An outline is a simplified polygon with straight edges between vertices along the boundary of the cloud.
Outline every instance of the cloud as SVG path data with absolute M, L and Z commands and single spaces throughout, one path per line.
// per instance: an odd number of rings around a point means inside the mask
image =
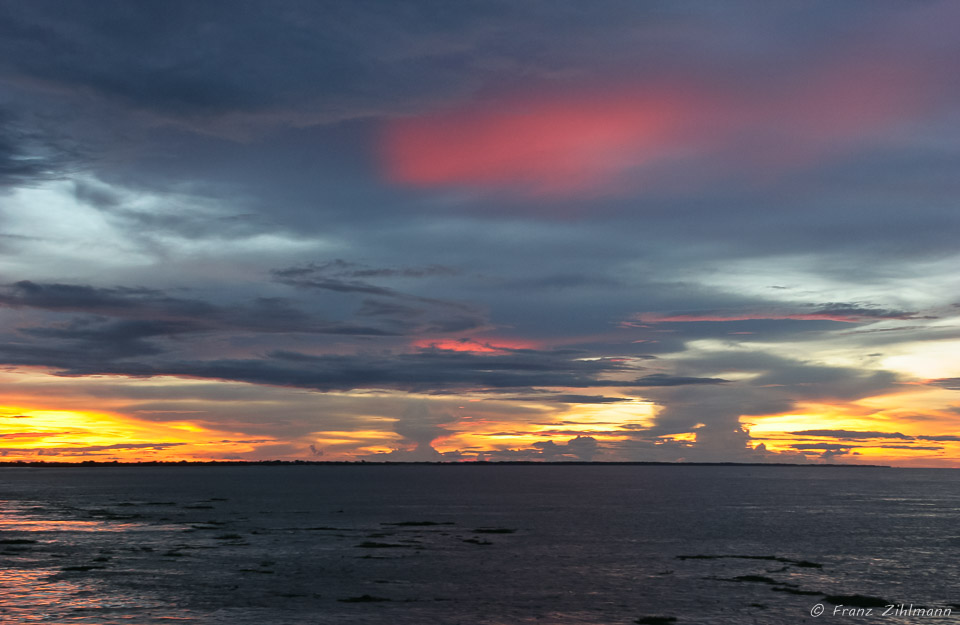
M 74 434 L 75 432 L 68 431 L 58 432 L 47 432 L 22 432 L 6 433 L 0 434 L 0 438 L 11 439 L 21 439 L 26 438 L 35 439 L 50 438 Z
M 458 389 L 524 389 L 534 387 L 621 387 L 654 388 L 724 383 L 722 378 L 647 373 L 636 368 L 632 362 L 614 358 L 584 359 L 584 352 L 498 348 L 490 353 L 424 347 L 414 351 L 389 354 L 316 355 L 276 348 L 256 358 L 185 358 L 194 346 L 176 340 L 186 335 L 235 335 L 242 332 L 254 337 L 281 334 L 310 334 L 371 337 L 397 335 L 403 330 L 424 329 L 421 325 L 393 330 L 344 322 L 323 322 L 278 298 L 261 298 L 249 303 L 230 306 L 172 296 L 155 289 L 119 287 L 114 288 L 22 281 L 0 287 L 0 307 L 40 310 L 70 316 L 66 320 L 20 328 L 18 338 L 0 343 L 0 361 L 10 364 L 52 367 L 66 375 L 112 374 L 142 377 L 169 375 L 297 387 L 328 391 L 373 388 L 434 392 Z M 426 325 L 433 328 L 439 322 L 435 319 Z
M 507 448 L 503 447 L 477 454 L 476 459 L 482 461 L 524 461 L 561 462 L 580 461 L 587 462 L 599 459 L 598 456 L 603 457 L 607 449 L 596 440 L 593 436 L 579 434 L 575 437 L 559 443 L 553 440 L 547 440 L 534 442 L 527 448 Z
M 27 454 L 33 454 L 41 456 L 51 456 L 96 455 L 97 452 L 127 450 L 162 450 L 187 444 L 180 442 L 161 442 L 159 443 L 121 443 L 106 445 L 98 445 L 67 447 L 50 447 L 22 448 L 0 447 L 0 456 Z
M 858 455 L 858 452 L 853 451 L 848 448 L 842 448 L 840 449 L 827 449 L 822 452 L 819 457 L 823 460 L 831 460 L 836 457 L 844 456 L 849 455 Z
M 433 264 L 421 267 L 404 267 L 400 268 L 374 267 L 360 263 L 338 259 L 322 263 L 314 263 L 281 269 L 274 270 L 273 274 L 281 281 L 286 281 L 299 286 L 313 286 L 309 281 L 311 277 L 320 276 L 354 279 L 379 278 L 421 278 L 441 276 L 454 276 L 461 272 L 453 268 L 437 264 Z M 306 283 L 299 283 L 303 279 Z
M 424 402 L 417 402 L 407 406 L 400 418 L 394 422 L 394 431 L 402 437 L 402 443 L 408 447 L 401 452 L 397 450 L 392 459 L 398 459 L 402 457 L 409 460 L 440 460 L 442 455 L 433 448 L 432 443 L 437 440 L 452 433 L 442 425 L 455 421 L 456 417 L 446 413 L 434 411 Z
M 896 386 L 896 376 L 891 372 L 819 365 L 752 350 L 719 351 L 687 355 L 682 372 L 704 375 L 722 375 L 738 378 L 725 385 L 711 386 L 691 386 L 680 389 L 649 389 L 644 394 L 645 399 L 655 401 L 660 407 L 651 427 L 632 431 L 629 437 L 642 443 L 624 447 L 624 453 L 636 454 L 640 459 L 651 453 L 666 454 L 668 450 L 651 448 L 650 441 L 660 437 L 693 432 L 696 438 L 692 449 L 669 450 L 673 454 L 705 461 L 714 461 L 721 458 L 738 458 L 742 461 L 776 461 L 777 455 L 758 446 L 751 447 L 751 436 L 741 420 L 752 415 L 768 415 L 788 412 L 804 401 L 833 403 L 850 401 L 888 391 Z M 781 456 L 781 461 L 793 461 Z
M 941 378 L 928 381 L 928 384 L 940 387 L 949 390 L 960 390 L 960 378 Z
M 612 397 L 592 395 L 562 394 L 544 393 L 540 394 L 517 396 L 506 396 L 501 399 L 509 401 L 540 402 L 582 404 L 610 404 L 634 401 L 632 398 L 624 397 Z
M 614 373 L 630 373 L 622 364 L 611 360 L 587 361 L 577 359 L 575 354 L 550 352 L 530 352 L 502 355 L 490 355 L 434 350 L 422 350 L 416 353 L 398 353 L 386 358 L 381 355 L 334 355 L 316 356 L 293 352 L 276 352 L 260 360 L 219 360 L 165 363 L 155 367 L 130 366 L 129 375 L 173 375 L 315 389 L 325 391 L 359 389 L 392 389 L 413 392 L 427 392 L 544 387 L 589 388 L 594 387 L 673 387 L 724 383 L 720 378 L 673 377 L 657 374 L 620 380 L 602 377 Z M 121 373 L 126 368 L 121 366 L 113 373 Z
M 279 7 L 267 2 L 207 2 L 202 5 L 179 0 L 132 10 L 125 3 L 107 0 L 94 11 L 79 10 L 73 3 L 49 1 L 0 13 L 3 74 L 35 88 L 48 90 L 63 98 L 87 99 L 198 132 L 245 137 L 256 127 L 292 126 L 299 128 L 392 114 L 397 110 L 418 108 L 425 102 L 459 98 L 477 82 L 494 82 L 499 74 L 523 76 L 554 64 L 548 58 L 571 55 L 548 40 L 530 41 L 547 59 L 538 60 L 516 42 L 529 33 L 527 25 L 539 19 L 553 23 L 586 42 L 617 21 L 604 13 L 585 21 L 577 6 L 544 5 L 489 7 L 459 5 L 438 21 L 435 7 L 428 3 L 405 6 L 359 4 L 335 9 L 304 4 Z
M 806 443 L 804 444 L 796 444 L 790 445 L 791 448 L 801 450 L 820 450 L 846 453 L 850 450 L 859 447 L 850 445 L 830 443 Z
M 858 449 L 874 448 L 879 449 L 896 449 L 922 451 L 936 451 L 944 449 L 940 446 L 899 445 L 891 445 L 887 444 L 879 445 L 851 445 L 827 443 L 816 443 L 812 444 L 796 444 L 790 445 L 791 448 L 799 450 L 822 450 L 836 454 L 843 454 L 850 453 L 851 450 Z
M 578 436 L 573 439 L 568 440 L 566 444 L 567 449 L 580 460 L 585 461 L 591 461 L 600 450 L 600 446 L 595 438 L 588 436 Z
M 24 280 L 0 287 L 0 307 L 37 309 L 61 313 L 78 313 L 146 322 L 138 327 L 159 327 L 160 322 L 167 322 L 168 335 L 187 332 L 242 331 L 269 333 L 313 333 L 320 334 L 386 336 L 414 331 L 403 319 L 387 319 L 384 327 L 321 320 L 317 316 L 296 308 L 287 300 L 280 298 L 257 298 L 250 302 L 228 306 L 211 303 L 203 300 L 174 297 L 155 289 L 123 287 L 107 288 L 56 283 L 38 283 Z M 37 335 L 41 334 L 66 336 L 68 329 L 30 331 Z M 446 320 L 455 328 L 461 328 L 460 320 Z M 475 318 L 465 324 L 473 328 L 477 322 Z M 442 320 L 434 320 L 434 324 L 442 325 Z
M 337 259 L 326 263 L 305 265 L 274 270 L 272 274 L 277 282 L 301 289 L 370 296 L 363 300 L 359 315 L 378 318 L 392 317 L 395 323 L 410 326 L 408 333 L 451 332 L 462 332 L 484 328 L 488 325 L 484 314 L 474 306 L 459 302 L 419 296 L 402 292 L 395 289 L 376 285 L 359 278 L 423 278 L 456 275 L 454 270 L 438 265 L 415 268 L 411 267 L 398 269 L 376 268 Z
M 677 68 L 673 75 L 621 75 L 607 79 L 519 88 L 487 99 L 388 121 L 382 133 L 380 150 L 385 176 L 394 183 L 426 188 L 457 186 L 540 196 L 627 195 L 652 188 L 674 194 L 731 177 L 758 185 L 773 177 L 851 152 L 861 143 L 926 112 L 937 89 L 937 74 L 917 72 L 891 54 L 849 45 L 845 50 L 835 49 L 832 62 L 796 68 L 790 80 L 767 79 L 761 90 L 733 72 L 712 81 L 688 68 Z
M 842 430 L 806 430 L 802 431 L 789 432 L 789 434 L 797 436 L 804 436 L 827 437 L 838 439 L 850 439 L 854 440 L 867 439 L 887 438 L 911 440 L 915 438 L 898 432 L 858 431 Z
M 924 319 L 936 319 L 936 316 L 920 316 L 914 312 L 866 307 L 854 304 L 831 303 L 815 305 L 816 310 L 791 312 L 783 311 L 750 312 L 746 311 L 723 311 L 676 313 L 639 313 L 634 317 L 639 324 L 698 322 L 722 322 L 762 320 L 833 321 L 852 323 L 859 323 L 890 319 L 899 320 Z
M 439 452 L 432 443 L 455 434 L 444 425 L 457 421 L 457 417 L 449 413 L 432 408 L 426 401 L 415 401 L 407 404 L 400 417 L 394 420 L 393 427 L 394 431 L 401 436 L 401 446 L 390 451 L 356 456 L 357 459 L 381 462 L 425 462 L 458 461 L 466 458 L 460 451 Z
M 540 459 L 548 461 L 577 460 L 590 461 L 598 451 L 599 444 L 592 436 L 579 436 L 559 444 L 552 440 L 536 442 L 530 446 L 539 451 L 530 453 L 530 459 Z M 515 459 L 519 459 L 524 450 L 513 450 L 511 456 Z
M 608 422 L 639 416 L 642 428 L 596 430 L 546 425 L 561 455 L 577 457 L 564 441 L 577 435 L 597 437 L 600 458 L 771 461 L 805 455 L 776 455 L 749 434 L 754 417 L 809 413 L 807 403 L 833 404 L 839 412 L 863 414 L 858 398 L 904 421 L 923 409 L 919 404 L 887 411 L 897 390 L 917 396 L 959 386 L 953 377 L 907 387 L 939 342 L 957 339 L 951 298 L 956 263 L 958 138 L 957 9 L 948 3 L 745 3 L 749 10 L 718 10 L 705 4 L 550 1 L 471 3 L 286 3 L 171 0 L 142 6 L 111 0 L 88 7 L 66 0 L 0 3 L 0 187 L 0 248 L 6 260 L 0 282 L 0 362 L 42 382 L 7 385 L 7 395 L 53 408 L 119 407 L 146 422 L 191 421 L 208 428 L 287 438 L 261 453 L 308 453 L 310 444 L 336 458 L 401 437 L 392 428 L 411 394 L 431 395 L 431 418 L 458 413 L 467 393 L 502 432 L 522 433 L 529 418 L 546 423 L 589 412 Z M 457 427 L 410 417 L 427 433 L 406 439 L 400 452 L 448 448 L 425 439 L 432 428 Z M 907 432 L 954 432 L 949 406 Z M 823 409 L 803 427 L 826 433 L 850 425 Z M 863 429 L 891 430 L 872 442 L 906 442 L 889 420 Z M 490 448 L 477 420 L 456 437 Z M 320 443 L 320 429 L 363 434 Z M 502 449 L 521 458 L 555 448 Z M 40 408 L 18 400 L 9 412 Z
M 0 188 L 28 185 L 33 185 L 63 177 L 82 160 L 77 150 L 68 148 L 60 141 L 55 140 L 42 131 L 17 120 L 9 110 L 0 107 Z

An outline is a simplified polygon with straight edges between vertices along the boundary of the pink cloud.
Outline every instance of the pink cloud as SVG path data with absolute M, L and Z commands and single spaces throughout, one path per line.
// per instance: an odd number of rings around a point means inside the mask
M 502 354 L 512 350 L 525 349 L 535 349 L 537 344 L 528 340 L 506 339 L 502 338 L 478 340 L 463 338 L 443 338 L 439 339 L 417 339 L 411 345 L 418 349 L 432 349 L 449 351 L 479 353 Z
M 739 77 L 711 82 L 678 78 L 672 82 L 594 85 L 506 94 L 483 103 L 474 103 L 391 121 L 383 128 L 379 148 L 384 174 L 392 183 L 423 188 L 464 187 L 547 197 L 616 194 L 642 189 L 677 190 L 732 178 L 760 182 L 856 149 L 859 144 L 923 113 L 931 102 L 931 94 L 941 76 L 923 60 L 884 53 L 872 46 L 859 44 L 823 68 L 752 84 Z
M 474 106 L 393 121 L 385 128 L 380 148 L 387 176 L 392 182 L 422 187 L 453 185 L 512 188 L 539 195 L 558 195 L 587 190 L 609 183 L 621 172 L 655 161 L 678 144 L 678 136 L 693 116 L 692 103 L 676 96 L 642 89 L 616 89 L 601 93 L 526 94 L 504 98 L 486 107 Z

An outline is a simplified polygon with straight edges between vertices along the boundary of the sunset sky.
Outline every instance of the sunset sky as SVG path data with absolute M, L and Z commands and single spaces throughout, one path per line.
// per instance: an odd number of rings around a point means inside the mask
M 869 0 L 783 2 L 629 1 L 107 1 L 0 1 L 0 460 L 527 460 L 828 462 L 960 468 L 960 3 Z

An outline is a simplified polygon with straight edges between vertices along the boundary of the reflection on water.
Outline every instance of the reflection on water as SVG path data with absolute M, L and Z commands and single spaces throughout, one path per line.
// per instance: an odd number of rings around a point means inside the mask
M 84 622 L 80 620 L 65 621 L 57 616 L 67 611 L 79 611 L 105 607 L 97 599 L 95 590 L 65 579 L 51 579 L 51 571 L 43 569 L 0 569 L 0 586 L 3 590 L 0 600 L 0 613 L 4 622 L 19 623 Z
M 104 537 L 110 543 L 116 544 L 116 536 L 148 527 L 143 524 L 102 520 L 81 520 L 58 517 L 66 511 L 45 508 L 25 502 L 0 501 L 0 554 L 3 564 L 0 568 L 0 623 L 42 623 L 49 625 L 84 623 L 107 625 L 113 623 L 152 623 L 137 615 L 142 610 L 160 607 L 160 603 L 143 597 L 108 589 L 105 580 L 87 577 L 83 574 L 104 569 L 111 556 L 97 554 L 111 553 L 110 548 L 98 547 L 94 555 L 89 548 L 101 543 L 99 539 L 83 538 L 94 533 Z
M 0 510 L 0 531 L 51 532 L 125 532 L 136 528 L 137 524 L 131 523 L 117 523 L 111 524 L 101 521 L 90 521 L 59 519 L 31 518 L 18 516 L 5 511 Z

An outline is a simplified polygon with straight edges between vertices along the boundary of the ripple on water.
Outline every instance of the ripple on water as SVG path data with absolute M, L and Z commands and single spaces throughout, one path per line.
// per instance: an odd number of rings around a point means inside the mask
M 96 546 L 103 544 L 118 544 L 117 536 L 141 530 L 166 530 L 170 527 L 111 520 L 81 520 L 65 517 L 70 512 L 18 502 L 0 502 L 0 545 L 4 550 L 4 566 L 0 568 L 0 623 L 57 625 L 71 623 L 88 623 L 102 625 L 133 623 L 140 625 L 175 622 L 195 622 L 192 618 L 177 615 L 178 610 L 169 610 L 167 606 L 143 593 L 125 592 L 116 588 L 107 588 L 105 579 L 81 576 L 76 573 L 103 566 L 71 566 L 78 558 L 90 559 Z M 148 613 L 162 608 L 165 616 L 157 618 Z M 77 542 L 89 545 L 90 549 L 76 550 Z M 102 556 L 98 559 L 105 562 L 110 559 Z M 90 538 L 77 541 L 81 535 Z

